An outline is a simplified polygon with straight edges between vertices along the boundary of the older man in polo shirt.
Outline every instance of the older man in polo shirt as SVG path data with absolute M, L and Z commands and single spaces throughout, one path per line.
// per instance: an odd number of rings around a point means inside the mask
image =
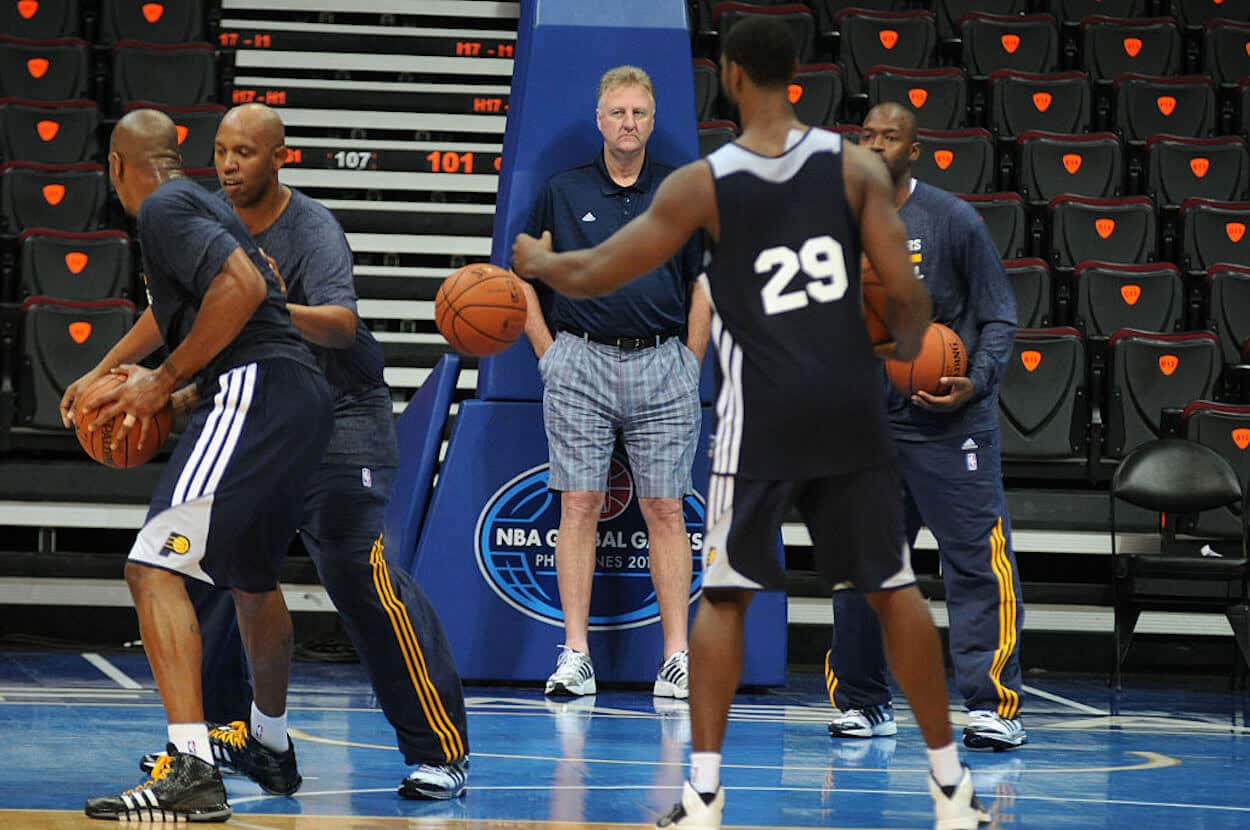
M 532 287 L 527 286 L 530 311 L 526 327 L 544 382 L 544 414 L 550 454 L 549 489 L 561 492 L 561 516 L 556 552 L 557 579 L 565 622 L 565 642 L 544 691 L 550 696 L 594 695 L 597 685 L 586 639 L 596 551 L 596 531 L 613 450 L 619 435 L 628 456 L 649 538 L 651 572 L 660 612 L 664 646 L 653 694 L 663 697 L 688 698 L 687 615 L 693 561 L 681 504 L 691 485 L 692 463 L 700 428 L 699 364 L 708 340 L 710 302 L 694 283 L 701 270 L 701 245 L 693 239 L 676 258 L 606 298 L 579 300 L 553 296 L 545 317 Z M 534 237 L 551 231 L 555 251 L 581 249 L 600 243 L 647 208 L 660 183 L 674 168 L 650 157 L 645 148 L 655 124 L 655 99 L 650 78 L 640 67 L 622 66 L 608 70 L 599 82 L 596 123 L 604 139 L 603 151 L 589 162 L 552 176 L 542 191 L 525 230 Z

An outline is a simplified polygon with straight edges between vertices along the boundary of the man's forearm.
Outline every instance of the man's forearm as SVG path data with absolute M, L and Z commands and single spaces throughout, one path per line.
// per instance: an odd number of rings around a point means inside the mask
M 336 305 L 312 306 L 288 303 L 287 307 L 293 324 L 303 337 L 310 342 L 321 347 L 333 349 L 345 349 L 354 345 L 358 317 L 350 309 Z
M 265 284 L 254 268 L 250 271 L 237 271 L 228 267 L 214 279 L 205 293 L 192 328 L 183 341 L 167 359 L 161 368 L 173 382 L 189 379 L 206 366 L 237 337 L 265 297 Z
M 690 301 L 690 310 L 687 321 L 687 338 L 686 345 L 699 361 L 703 360 L 710 335 L 711 307 L 709 299 L 706 292 L 700 284 L 696 283 L 692 285 Z

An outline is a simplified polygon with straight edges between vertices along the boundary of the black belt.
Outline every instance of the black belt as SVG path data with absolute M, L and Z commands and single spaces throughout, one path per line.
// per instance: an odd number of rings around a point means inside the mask
M 567 333 L 579 338 L 604 345 L 614 346 L 624 351 L 634 351 L 657 347 L 670 338 L 678 336 L 678 332 L 665 332 L 642 337 L 616 336 L 603 336 L 590 333 L 574 328 L 561 327 L 559 331 Z

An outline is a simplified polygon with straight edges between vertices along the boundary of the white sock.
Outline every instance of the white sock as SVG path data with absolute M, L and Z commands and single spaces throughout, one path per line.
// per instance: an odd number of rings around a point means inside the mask
M 287 734 L 287 714 L 285 710 L 280 716 L 269 716 L 260 711 L 253 701 L 251 708 L 251 733 L 260 743 L 277 752 L 284 752 L 288 749 L 290 744 Z
M 956 786 L 963 776 L 963 769 L 956 745 L 952 742 L 938 749 L 927 749 L 932 775 L 939 786 L 945 787 Z
M 719 775 L 722 754 L 710 752 L 691 752 L 691 769 L 690 782 L 693 788 L 700 794 L 714 794 L 720 786 Z
M 194 755 L 210 764 L 214 764 L 213 758 L 209 742 L 208 730 L 206 724 L 202 722 L 196 723 L 170 723 L 167 728 L 168 740 L 181 753 Z

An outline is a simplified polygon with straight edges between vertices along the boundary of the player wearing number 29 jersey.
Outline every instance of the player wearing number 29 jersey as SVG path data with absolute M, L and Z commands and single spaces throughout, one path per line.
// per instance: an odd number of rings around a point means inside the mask
M 878 466 L 891 454 L 877 360 L 867 335 L 860 304 L 860 234 L 845 197 L 841 136 L 818 129 L 790 130 L 785 151 L 777 157 L 762 156 L 731 142 L 706 157 L 713 173 L 720 226 L 719 240 L 703 281 L 714 304 L 713 334 L 723 380 L 717 404 L 718 424 L 712 448 L 712 473 L 773 480 L 815 478 Z

